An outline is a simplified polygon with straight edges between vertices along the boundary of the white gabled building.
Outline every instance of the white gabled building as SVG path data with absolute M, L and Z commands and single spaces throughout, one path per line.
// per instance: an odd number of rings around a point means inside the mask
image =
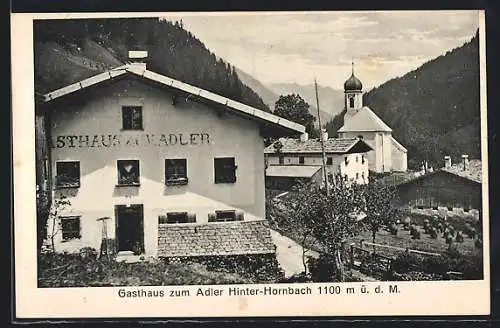
M 399 172 L 403 172 L 407 171 L 407 150 L 392 135 L 392 129 L 385 123 L 367 106 L 363 106 L 363 90 L 361 81 L 354 74 L 354 70 L 348 80 L 344 83 L 345 103 L 344 125 L 337 131 L 339 138 L 361 138 L 374 149 L 367 154 L 369 162 L 369 169 L 378 173 L 390 172 L 394 171 Z
M 300 135 L 306 130 L 303 126 L 252 107 L 148 70 L 144 62 L 133 62 L 45 94 L 37 105 L 37 161 L 44 164 L 38 166 L 38 186 L 50 190 L 53 200 L 66 197 L 72 204 L 59 214 L 60 230 L 55 238 L 57 251 L 72 251 L 88 246 L 99 249 L 105 232 L 113 241 L 117 251 L 164 257 L 254 254 L 275 253 L 269 230 L 265 225 L 264 136 L 272 130 L 276 136 Z M 48 234 L 53 231 L 49 223 Z
M 300 139 L 288 138 L 281 138 L 265 148 L 266 160 L 266 185 L 273 189 L 288 189 L 296 180 L 324 184 L 323 171 L 323 160 L 322 143 L 320 139 L 309 139 L 306 132 Z M 329 138 L 327 132 L 322 135 L 324 145 L 326 170 L 329 181 L 333 183 L 336 177 L 348 182 L 354 182 L 360 184 L 368 184 L 369 164 L 367 153 L 373 149 L 362 140 L 355 138 Z

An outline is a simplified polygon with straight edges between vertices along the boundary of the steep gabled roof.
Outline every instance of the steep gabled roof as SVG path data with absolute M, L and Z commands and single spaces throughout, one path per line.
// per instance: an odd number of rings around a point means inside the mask
M 305 127 L 296 123 L 264 111 L 221 96 L 211 92 L 182 82 L 166 76 L 148 70 L 143 66 L 135 64 L 126 64 L 83 80 L 44 94 L 42 102 L 49 102 L 53 100 L 102 83 L 106 81 L 111 81 L 121 76 L 127 75 L 131 75 L 145 79 L 159 84 L 166 87 L 171 88 L 194 95 L 205 100 L 225 107 L 237 113 L 253 119 L 281 127 L 294 133 L 305 133 Z
M 265 154 L 276 154 L 277 152 L 275 147 L 276 143 L 281 143 L 280 153 L 301 153 L 318 154 L 322 153 L 322 148 L 320 139 L 309 139 L 305 141 L 302 141 L 298 139 L 288 138 L 281 138 L 265 148 Z M 367 152 L 373 149 L 362 140 L 357 138 L 330 138 L 324 141 L 325 153 L 332 154 L 343 154 L 357 152 Z
M 270 165 L 265 172 L 267 177 L 285 177 L 306 178 L 310 178 L 321 169 L 321 166 L 313 165 Z
M 392 132 L 392 129 L 377 116 L 369 107 L 365 106 L 358 110 L 354 111 L 348 110 L 344 117 L 344 125 L 336 132 L 364 132 L 368 131 L 375 132 Z

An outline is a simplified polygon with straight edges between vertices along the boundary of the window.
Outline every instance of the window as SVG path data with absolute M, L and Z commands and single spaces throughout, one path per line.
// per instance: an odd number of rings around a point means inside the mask
M 122 130 L 143 130 L 142 111 L 142 106 L 122 106 Z
M 284 157 L 281 155 L 279 155 L 279 164 L 282 165 L 284 164 Z
M 326 163 L 326 165 L 333 165 L 333 161 L 332 157 L 328 157 Z
M 237 166 L 235 164 L 235 157 L 224 157 L 222 158 L 214 158 L 215 179 L 215 183 L 232 183 L 236 182 L 236 170 Z
M 182 212 L 169 212 L 165 215 L 163 215 L 159 216 L 159 224 L 168 224 L 187 223 L 191 223 L 196 222 L 196 216 L 194 213 Z
M 361 175 L 363 180 L 365 179 L 365 175 L 363 171 Z
M 80 217 L 78 216 L 71 216 L 69 217 L 61 217 L 61 221 L 62 241 L 66 241 L 74 239 L 79 239 L 81 238 L 80 229 Z
M 187 159 L 165 159 L 165 183 L 168 185 L 182 185 L 188 183 L 187 172 Z
M 359 178 L 359 174 L 360 173 L 356 172 L 356 180 L 360 179 Z
M 79 161 L 66 161 L 64 162 L 56 162 L 56 183 L 57 187 L 67 188 L 78 187 L 80 186 L 80 165 Z
M 348 158 L 349 157 L 345 156 L 344 160 L 346 167 L 348 165 L 349 161 L 348 162 Z
M 361 157 L 361 161 L 363 165 L 365 162 L 365 158 L 363 154 Z
M 305 161 L 304 156 L 299 156 L 299 164 L 304 164 Z
M 213 213 L 209 214 L 208 222 L 218 222 L 237 221 L 242 221 L 243 219 L 243 215 L 242 213 L 238 213 L 237 214 L 235 210 L 218 210 Z
M 359 159 L 357 155 L 355 158 L 356 163 L 358 163 Z
M 117 160 L 118 178 L 118 185 L 128 186 L 139 185 L 140 183 L 139 164 L 139 160 Z
M 354 108 L 354 97 L 350 97 L 349 100 L 349 104 L 350 108 Z
M 344 176 L 344 181 L 348 181 L 348 176 L 346 173 Z

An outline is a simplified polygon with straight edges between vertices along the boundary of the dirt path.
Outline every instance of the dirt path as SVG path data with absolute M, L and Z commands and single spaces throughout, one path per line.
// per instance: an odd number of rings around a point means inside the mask
M 271 229 L 271 234 L 273 241 L 276 246 L 277 259 L 280 265 L 285 272 L 286 277 L 296 274 L 300 273 L 304 271 L 304 267 L 302 257 L 303 250 L 302 246 L 291 239 L 281 234 L 276 231 Z M 311 250 L 307 250 L 306 256 L 318 257 L 319 254 L 316 252 Z

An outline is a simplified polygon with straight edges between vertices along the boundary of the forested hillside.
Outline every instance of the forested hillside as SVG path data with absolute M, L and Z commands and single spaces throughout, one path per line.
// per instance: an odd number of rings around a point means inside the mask
M 36 91 L 41 93 L 58 88 L 96 74 L 112 67 L 118 66 L 126 62 L 128 51 L 136 49 L 148 51 L 148 67 L 154 71 L 222 95 L 269 112 L 269 108 L 253 90 L 241 82 L 235 69 L 231 64 L 224 61 L 208 50 L 202 42 L 183 28 L 182 22 L 171 22 L 154 18 L 134 18 L 132 19 L 107 19 L 45 20 L 35 21 L 35 77 Z
M 473 38 L 462 46 L 452 50 L 426 63 L 417 69 L 408 73 L 401 77 L 390 80 L 376 88 L 372 89 L 364 95 L 364 104 L 368 106 L 384 120 L 393 130 L 393 135 L 408 149 L 409 165 L 416 165 L 419 161 L 426 160 L 442 166 L 442 158 L 446 155 L 451 155 L 455 160 L 465 153 L 472 158 L 480 158 L 479 55 L 478 32 Z M 343 124 L 343 111 L 327 125 L 330 133 L 336 132 Z

